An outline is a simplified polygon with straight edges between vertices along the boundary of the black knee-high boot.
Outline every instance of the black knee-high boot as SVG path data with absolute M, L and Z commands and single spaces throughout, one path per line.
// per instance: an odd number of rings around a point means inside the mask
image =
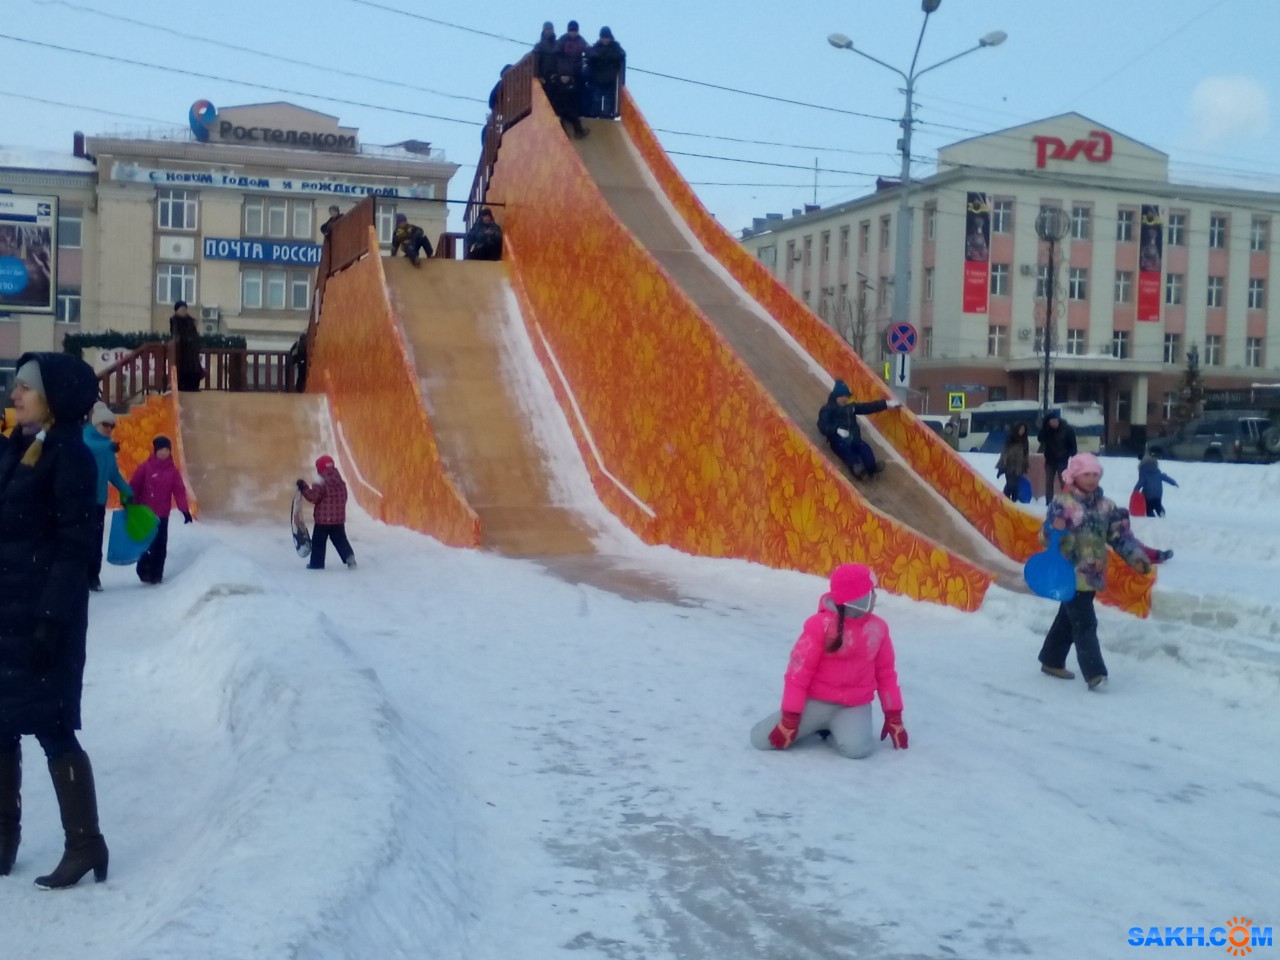
M 35 885 L 48 889 L 57 889 L 73 886 L 92 869 L 97 882 L 105 881 L 108 870 L 108 849 L 99 830 L 95 786 L 89 758 L 83 751 L 72 751 L 51 759 L 48 765 L 58 800 L 65 837 L 64 855 L 52 874 L 36 878 Z
M 21 750 L 19 744 L 11 751 L 0 750 L 0 876 L 9 876 L 15 862 L 20 839 L 21 805 Z

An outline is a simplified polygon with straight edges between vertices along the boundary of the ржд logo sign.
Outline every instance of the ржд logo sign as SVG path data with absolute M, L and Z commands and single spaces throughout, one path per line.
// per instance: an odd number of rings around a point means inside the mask
M 1112 139 L 1109 133 L 1092 129 L 1087 139 L 1077 139 L 1069 146 L 1060 138 L 1049 136 L 1036 136 L 1032 138 L 1036 148 L 1036 168 L 1045 168 L 1047 159 L 1064 160 L 1073 160 L 1082 153 L 1089 162 L 1102 163 L 1108 161 L 1112 155 Z

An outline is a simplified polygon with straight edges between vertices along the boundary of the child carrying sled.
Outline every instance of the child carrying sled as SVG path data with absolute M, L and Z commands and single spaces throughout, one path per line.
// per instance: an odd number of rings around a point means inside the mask
M 875 586 L 870 569 L 860 564 L 840 565 L 830 576 L 830 591 L 821 597 L 817 613 L 808 618 L 793 649 L 785 678 L 781 710 L 758 722 L 751 732 L 751 744 L 760 750 L 783 750 L 812 733 L 826 732 L 838 753 L 853 760 L 869 756 L 875 750 L 871 702 L 878 693 L 885 720 L 879 740 L 890 738 L 895 750 L 908 748 L 908 735 L 902 723 L 902 699 L 895 668 L 895 656 L 887 622 L 874 614 Z
M 332 541 L 343 563 L 351 570 L 355 570 L 357 566 L 353 551 L 345 532 L 345 513 L 348 494 L 346 485 L 339 473 L 332 457 L 326 455 L 318 458 L 314 464 L 321 480 L 316 485 L 310 485 L 300 478 L 295 482 L 303 497 L 314 505 L 314 517 L 315 521 L 308 569 L 325 569 L 326 540 Z

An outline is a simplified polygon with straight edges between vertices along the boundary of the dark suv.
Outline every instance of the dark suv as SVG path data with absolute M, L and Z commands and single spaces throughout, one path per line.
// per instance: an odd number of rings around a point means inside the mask
M 1274 443 L 1267 443 L 1272 424 L 1265 414 L 1247 413 L 1215 412 L 1191 421 L 1173 433 L 1151 438 L 1147 444 L 1147 451 L 1158 458 L 1215 462 L 1239 462 L 1268 463 L 1277 459 L 1280 451 L 1273 450 Z

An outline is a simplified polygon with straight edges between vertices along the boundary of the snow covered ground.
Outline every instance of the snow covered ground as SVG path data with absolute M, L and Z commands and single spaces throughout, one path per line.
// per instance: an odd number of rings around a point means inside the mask
M 357 515 L 350 526 L 360 570 L 304 571 L 283 530 L 210 524 L 175 528 L 165 585 L 144 589 L 129 568 L 110 568 L 93 600 L 83 742 L 93 757 L 112 864 L 109 882 L 46 894 L 30 883 L 57 861 L 62 837 L 40 749 L 27 739 L 24 837 L 14 875 L 0 880 L 0 957 L 26 958 L 466 958 L 472 960 L 723 958 L 1099 958 L 1159 955 L 1165 950 L 1127 946 L 1129 927 L 1219 925 L 1238 915 L 1280 927 L 1280 763 L 1276 751 L 1280 661 L 1280 467 L 1168 463 L 1167 519 L 1135 522 L 1143 539 L 1177 553 L 1160 571 L 1156 617 L 1143 621 L 1102 610 L 1101 637 L 1113 681 L 1102 695 L 1039 674 L 1036 653 L 1054 606 L 995 589 L 977 615 L 882 596 L 897 648 L 912 747 L 850 762 L 817 742 L 780 755 L 749 748 L 748 726 L 777 705 L 788 649 L 823 588 L 821 579 L 643 547 L 615 529 L 603 536 L 614 563 L 676 588 L 677 602 L 635 601 L 564 581 L 536 563 L 453 549 Z M 1136 477 L 1136 460 L 1107 459 L 1103 487 L 1124 503 Z M 991 477 L 995 458 L 973 455 Z

